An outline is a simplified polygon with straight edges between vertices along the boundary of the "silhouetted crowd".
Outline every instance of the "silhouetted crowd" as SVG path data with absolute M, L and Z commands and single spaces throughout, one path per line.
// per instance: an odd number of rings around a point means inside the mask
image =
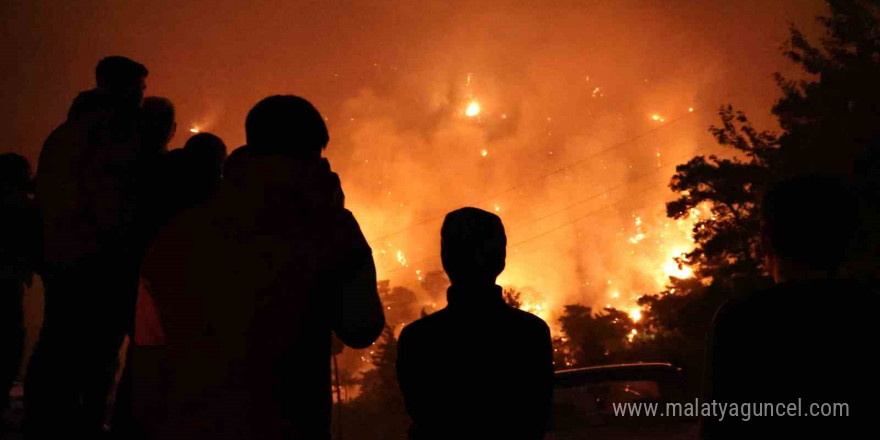
M 144 97 L 148 70 L 125 56 L 102 59 L 96 69 L 96 88 L 78 94 L 64 122 L 48 136 L 33 180 L 27 159 L 13 153 L 0 155 L 3 215 L 0 278 L 2 310 L 0 387 L 6 396 L 22 362 L 24 330 L 21 297 L 36 273 L 45 285 L 44 322 L 25 377 L 25 433 L 28 439 L 92 438 L 103 435 L 112 413 L 113 433 L 120 438 L 191 439 L 329 438 L 331 406 L 330 359 L 332 334 L 352 348 L 369 347 L 385 328 L 371 249 L 346 203 L 340 180 L 322 154 L 330 139 L 324 118 L 306 99 L 290 95 L 269 96 L 252 107 L 245 121 L 247 144 L 228 154 L 222 139 L 208 132 L 191 136 L 182 149 L 167 151 L 176 129 L 174 104 L 162 97 Z M 833 177 L 812 175 L 781 182 L 768 192 L 762 205 L 762 252 L 776 286 L 724 305 L 716 316 L 707 360 L 706 396 L 717 401 L 787 402 L 797 398 L 825 402 L 852 402 L 853 416 L 867 418 L 877 408 L 873 370 L 878 300 L 870 291 L 835 277 L 855 228 L 857 203 L 843 182 Z M 448 306 L 405 327 L 399 337 L 398 378 L 412 424 L 413 439 L 487 438 L 541 439 L 552 411 L 554 370 L 550 330 L 540 318 L 506 305 L 496 279 L 505 267 L 507 238 L 500 217 L 473 207 L 449 212 L 441 229 L 441 261 L 450 280 Z M 851 420 L 764 420 L 760 422 L 706 422 L 703 433 L 706 438 L 738 438 L 784 428 L 792 437 L 839 433 Z M 811 316 L 834 313 L 828 293 L 859 315 L 834 318 L 831 328 L 806 325 Z M 844 363 L 828 352 L 842 350 L 849 356 Z M 494 341 L 486 346 L 473 336 Z M 493 366 L 481 372 L 475 364 Z

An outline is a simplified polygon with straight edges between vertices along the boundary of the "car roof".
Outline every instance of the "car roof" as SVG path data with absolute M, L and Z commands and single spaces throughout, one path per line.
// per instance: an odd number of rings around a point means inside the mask
M 604 365 L 555 371 L 555 386 L 569 387 L 608 381 L 652 381 L 663 382 L 679 380 L 681 376 L 681 369 L 668 363 L 629 363 L 625 364 Z

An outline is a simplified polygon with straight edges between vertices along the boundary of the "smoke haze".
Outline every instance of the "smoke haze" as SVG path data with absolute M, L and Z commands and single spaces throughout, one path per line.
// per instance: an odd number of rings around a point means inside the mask
M 688 248 L 690 223 L 666 220 L 664 202 L 674 197 L 666 186 L 675 166 L 698 152 L 717 152 L 707 130 L 719 105 L 729 103 L 747 112 L 760 128 L 774 128 L 768 111 L 777 94 L 771 73 L 791 69 L 778 51 L 792 21 L 809 34 L 822 7 L 818 1 L 671 1 L 652 0 L 537 2 L 354 2 L 216 1 L 47 2 L 3 2 L 2 128 L 5 150 L 21 152 L 35 164 L 42 141 L 61 122 L 76 92 L 92 87 L 94 64 L 104 55 L 125 54 L 150 68 L 147 94 L 169 97 L 177 107 L 179 129 L 171 146 L 183 146 L 191 127 L 219 134 L 230 148 L 244 143 L 243 117 L 252 105 L 269 94 L 290 93 L 306 96 L 326 116 L 332 140 L 326 154 L 342 179 L 349 208 L 356 214 L 374 251 L 380 277 L 417 290 L 419 277 L 439 267 L 439 227 L 444 213 L 466 204 L 496 212 L 503 218 L 509 234 L 508 267 L 500 282 L 524 290 L 533 310 L 552 321 L 551 311 L 571 302 L 630 308 L 639 294 L 660 290 L 669 275 L 688 276 L 669 261 Z

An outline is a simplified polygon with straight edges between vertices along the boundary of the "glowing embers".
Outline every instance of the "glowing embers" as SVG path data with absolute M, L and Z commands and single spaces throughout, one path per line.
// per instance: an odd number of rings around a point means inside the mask
M 478 116 L 481 112 L 481 108 L 480 104 L 476 100 L 472 100 L 467 106 L 465 110 L 465 115 L 472 118 Z
M 629 343 L 633 342 L 634 338 L 637 336 L 638 332 L 636 329 L 631 329 L 631 330 L 627 336 L 627 339 Z

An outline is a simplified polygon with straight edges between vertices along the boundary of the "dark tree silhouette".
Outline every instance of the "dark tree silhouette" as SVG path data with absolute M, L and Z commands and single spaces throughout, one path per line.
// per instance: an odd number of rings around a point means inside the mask
M 413 321 L 418 318 L 420 310 L 416 295 L 413 291 L 405 287 L 399 286 L 391 287 L 389 280 L 382 280 L 377 283 L 377 289 L 383 305 L 385 309 L 386 322 L 393 327 L 399 326 Z
M 772 109 L 783 131 L 778 134 L 754 128 L 743 113 L 726 106 L 720 110 L 721 125 L 709 129 L 721 146 L 731 148 L 736 155 L 730 159 L 699 156 L 678 167 L 669 186 L 681 196 L 667 205 L 667 216 L 674 218 L 686 217 L 692 209 L 707 205 L 712 211 L 712 219 L 698 222 L 693 230 L 698 247 L 682 261 L 692 266 L 701 278 L 726 280 L 736 276 L 754 278 L 764 273 L 757 249 L 759 225 L 756 209 L 763 191 L 769 183 L 795 174 L 809 172 L 832 172 L 851 177 L 868 198 L 869 211 L 876 216 L 877 192 L 869 190 L 880 187 L 878 145 L 880 141 L 880 88 L 876 87 L 876 80 L 880 75 L 880 28 L 878 24 L 878 2 L 874 0 L 828 0 L 831 15 L 817 19 L 826 29 L 819 46 L 812 43 L 795 27 L 791 27 L 790 36 L 784 47 L 784 55 L 802 68 L 808 79 L 797 81 L 775 74 L 782 96 Z
M 676 219 L 688 217 L 696 210 L 710 208 L 712 216 L 696 222 L 693 232 L 697 247 L 678 262 L 694 267 L 696 277 L 725 279 L 737 274 L 758 275 L 762 270 L 757 245 L 759 223 L 757 207 L 761 193 L 772 176 L 772 163 L 779 150 L 776 136 L 769 132 L 760 132 L 751 125 L 745 115 L 727 106 L 720 110 L 721 125 L 709 128 L 720 145 L 734 149 L 739 154 L 732 158 L 726 158 L 697 156 L 685 164 L 678 166 L 670 184 L 671 189 L 681 195 L 678 199 L 667 204 L 667 216 Z
M 374 439 L 404 439 L 409 422 L 397 379 L 396 365 L 397 355 L 397 341 L 392 327 L 387 325 L 379 339 L 370 349 L 370 361 L 373 368 L 363 373 L 360 378 L 360 394 L 344 406 L 344 421 L 343 438 Z
M 605 309 L 601 312 L 594 314 L 592 308 L 578 304 L 565 306 L 563 315 L 559 318 L 564 336 L 558 339 L 556 347 L 556 358 L 557 368 L 580 367 L 613 363 L 626 358 L 625 353 L 630 342 L 627 337 L 635 326 L 626 312 L 611 308 Z
M 781 132 L 775 133 L 756 129 L 744 114 L 727 105 L 719 109 L 720 124 L 709 129 L 719 144 L 733 152 L 730 158 L 698 156 L 677 168 L 669 186 L 680 196 L 666 206 L 670 218 L 684 218 L 695 209 L 711 209 L 711 216 L 696 223 L 694 229 L 696 248 L 678 261 L 694 269 L 695 279 L 671 279 L 666 291 L 643 297 L 640 302 L 646 310 L 643 322 L 656 352 L 665 352 L 670 360 L 679 359 L 691 366 L 691 376 L 699 375 L 702 344 L 715 310 L 727 299 L 755 289 L 767 282 L 759 247 L 759 205 L 762 193 L 769 184 L 799 173 L 814 172 L 837 173 L 850 179 L 863 199 L 864 210 L 857 250 L 846 269 L 850 276 L 869 278 L 877 275 L 880 214 L 880 90 L 875 84 L 880 75 L 880 28 L 878 22 L 880 3 L 876 0 L 827 0 L 830 15 L 818 18 L 825 31 L 818 44 L 810 41 L 793 25 L 782 54 L 802 69 L 805 79 L 795 80 L 775 74 L 782 96 L 771 110 L 778 119 Z

